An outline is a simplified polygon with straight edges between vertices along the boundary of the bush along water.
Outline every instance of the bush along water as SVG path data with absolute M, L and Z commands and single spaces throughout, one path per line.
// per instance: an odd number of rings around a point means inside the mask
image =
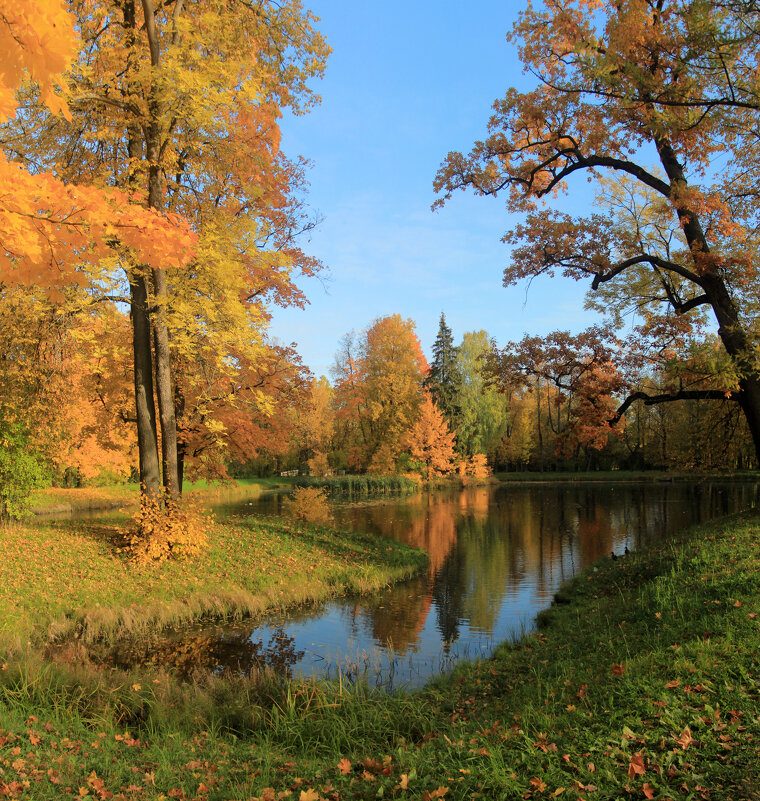
M 377 495 L 389 493 L 413 493 L 419 491 L 420 483 L 414 479 L 403 475 L 380 476 L 364 475 L 348 475 L 344 476 L 322 477 L 299 477 L 293 484 L 298 487 L 316 487 L 325 489 L 330 496 L 344 495 L 357 496 Z

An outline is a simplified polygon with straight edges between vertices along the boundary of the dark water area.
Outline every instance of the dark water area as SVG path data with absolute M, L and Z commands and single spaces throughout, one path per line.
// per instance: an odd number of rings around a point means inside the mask
M 138 643 L 121 643 L 107 657 L 114 665 L 154 664 L 190 677 L 197 671 L 246 673 L 266 666 L 283 674 L 361 680 L 378 687 L 418 686 L 462 660 L 488 656 L 499 643 L 531 630 L 536 613 L 550 605 L 558 586 L 598 559 L 648 545 L 690 525 L 754 506 L 759 496 L 755 482 L 704 482 L 520 484 L 435 492 L 373 502 L 333 504 L 336 526 L 397 540 L 426 550 L 431 561 L 424 575 L 371 596 L 343 598 L 319 607 L 269 619 L 259 625 L 193 626 Z M 280 513 L 283 496 L 269 493 L 254 501 L 219 508 L 219 517 Z

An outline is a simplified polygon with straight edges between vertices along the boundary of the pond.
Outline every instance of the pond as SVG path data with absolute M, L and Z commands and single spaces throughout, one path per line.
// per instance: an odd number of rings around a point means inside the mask
M 231 671 L 243 673 L 266 666 L 286 675 L 327 677 L 344 681 L 364 680 L 377 687 L 419 686 L 461 660 L 487 656 L 499 643 L 531 630 L 536 613 L 549 605 L 559 585 L 596 560 L 642 547 L 689 525 L 753 506 L 758 498 L 756 483 L 707 480 L 696 482 L 512 484 L 433 492 L 374 502 L 335 503 L 332 510 L 338 526 L 398 540 L 426 550 L 431 560 L 425 574 L 369 597 L 344 598 L 256 625 L 195 625 L 139 643 L 121 643 L 107 656 L 110 663 L 126 667 L 137 662 L 159 665 L 189 677 L 196 671 Z M 284 496 L 269 493 L 254 501 L 222 507 L 219 515 L 278 514 Z

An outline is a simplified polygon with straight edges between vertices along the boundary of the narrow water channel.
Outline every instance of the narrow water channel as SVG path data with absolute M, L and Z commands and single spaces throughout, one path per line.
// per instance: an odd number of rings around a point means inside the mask
M 142 643 L 120 644 L 108 657 L 118 666 L 150 662 L 189 676 L 195 671 L 233 671 L 245 673 L 265 665 L 285 674 L 363 680 L 378 687 L 420 686 L 433 676 L 450 669 L 457 661 L 489 655 L 498 643 L 531 630 L 536 613 L 549 605 L 559 585 L 596 560 L 643 546 L 690 525 L 753 506 L 759 497 L 756 483 L 705 480 L 700 482 L 543 484 L 498 486 L 428 493 L 377 502 L 334 503 L 333 513 L 338 526 L 396 539 L 426 550 L 430 558 L 428 570 L 420 577 L 369 597 L 345 598 L 257 625 L 191 626 Z M 220 508 L 219 515 L 278 514 L 283 497 L 272 493 L 254 501 Z

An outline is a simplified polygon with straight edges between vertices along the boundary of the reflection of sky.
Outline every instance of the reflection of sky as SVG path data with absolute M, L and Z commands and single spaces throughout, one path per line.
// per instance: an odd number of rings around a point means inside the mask
M 382 535 L 392 532 L 407 542 L 432 548 L 429 574 L 369 597 L 339 599 L 317 609 L 274 619 L 253 631 L 252 640 L 268 642 L 279 626 L 303 655 L 293 668 L 293 674 L 365 679 L 372 686 L 418 686 L 460 660 L 486 656 L 502 641 L 516 638 L 532 627 L 536 613 L 549 605 L 558 587 L 592 561 L 614 552 L 619 554 L 695 522 L 752 505 L 757 492 L 754 483 L 717 485 L 706 481 L 701 485 L 567 485 L 497 487 L 477 494 L 438 493 L 374 504 L 335 507 L 336 516 L 355 528 Z M 271 497 L 262 499 L 262 508 L 272 511 L 277 502 Z M 444 618 L 451 637 L 445 642 L 441 627 Z M 447 609 L 440 609 L 440 598 L 446 599 Z

